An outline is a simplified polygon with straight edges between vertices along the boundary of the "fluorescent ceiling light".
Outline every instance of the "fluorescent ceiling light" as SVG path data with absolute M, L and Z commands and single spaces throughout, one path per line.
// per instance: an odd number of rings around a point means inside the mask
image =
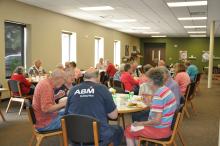
M 206 37 L 206 35 L 190 35 L 190 37 Z
M 178 18 L 178 20 L 206 20 L 208 18 L 206 17 L 182 17 Z
M 110 6 L 98 6 L 96 7 L 82 7 L 79 9 L 86 11 L 101 11 L 110 10 L 114 10 L 114 8 Z
M 150 37 L 168 37 L 165 35 L 153 35 Z
M 206 26 L 184 26 L 184 28 L 206 28 Z
M 144 34 L 160 34 L 160 32 L 141 32 Z
M 127 22 L 136 22 L 138 20 L 134 19 L 114 19 L 111 21 L 120 23 Z
M 170 7 L 180 7 L 195 6 L 206 6 L 208 2 L 206 1 L 189 1 L 187 2 L 169 2 L 166 4 Z
M 202 33 L 206 33 L 206 31 L 190 31 L 187 33 L 192 33 L 190 34 L 195 33 L 200 33 L 198 34 Z
M 132 27 L 132 29 L 140 30 L 149 29 L 151 28 L 149 27 Z

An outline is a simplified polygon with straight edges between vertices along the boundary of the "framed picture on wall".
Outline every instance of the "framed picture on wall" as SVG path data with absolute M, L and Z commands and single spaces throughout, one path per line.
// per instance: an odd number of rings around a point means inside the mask
M 129 49 L 129 45 L 125 45 L 125 56 L 129 56 L 130 54 Z
M 187 60 L 187 51 L 179 51 L 179 60 Z

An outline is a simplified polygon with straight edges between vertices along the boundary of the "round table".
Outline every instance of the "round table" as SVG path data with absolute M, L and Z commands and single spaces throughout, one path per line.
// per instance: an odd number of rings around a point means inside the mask
M 136 101 L 135 99 L 139 97 L 134 95 L 132 98 L 129 98 L 129 94 L 116 94 L 112 96 L 116 96 L 113 98 L 115 103 L 117 107 L 118 112 L 119 114 L 118 123 L 120 123 L 120 118 L 122 118 L 123 128 L 125 128 L 125 125 L 124 114 L 128 114 L 136 112 L 138 112 L 149 109 L 149 106 L 145 105 L 142 101 Z M 142 106 L 127 106 L 127 102 L 129 102 L 130 101 L 136 102 L 138 103 L 142 103 Z

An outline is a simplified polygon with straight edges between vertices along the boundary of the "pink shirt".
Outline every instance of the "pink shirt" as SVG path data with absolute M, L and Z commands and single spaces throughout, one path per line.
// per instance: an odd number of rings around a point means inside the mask
M 180 88 L 181 95 L 184 96 L 187 88 L 188 84 L 190 84 L 191 80 L 190 82 L 190 78 L 188 74 L 186 73 L 188 72 L 180 72 L 176 74 L 175 79 L 175 80 L 178 84 Z
M 57 116 L 57 112 L 51 113 L 46 113 L 47 109 L 51 106 L 55 104 L 54 92 L 54 88 L 52 83 L 50 79 L 45 79 L 41 81 L 37 84 L 34 94 L 33 98 L 33 102 L 32 104 L 33 106 L 36 119 L 36 123 L 35 127 L 38 128 L 43 128 L 49 125 L 52 120 Z

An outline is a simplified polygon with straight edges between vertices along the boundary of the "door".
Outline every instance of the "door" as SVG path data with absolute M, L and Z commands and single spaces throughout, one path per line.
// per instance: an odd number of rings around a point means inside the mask
M 157 66 L 159 60 L 165 60 L 165 50 L 166 44 L 164 43 L 145 43 L 144 46 L 144 64 L 150 64 L 154 66 Z

